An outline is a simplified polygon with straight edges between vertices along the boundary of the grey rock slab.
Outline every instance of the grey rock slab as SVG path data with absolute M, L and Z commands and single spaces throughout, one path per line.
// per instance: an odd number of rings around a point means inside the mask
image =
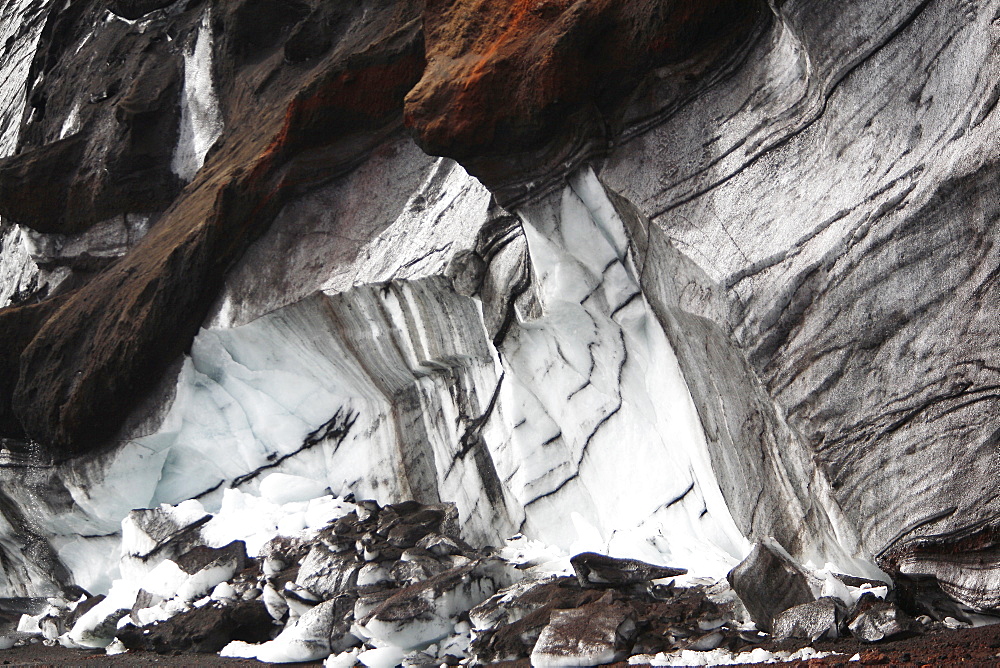
M 659 566 L 633 559 L 616 558 L 592 552 L 576 554 L 570 561 L 581 587 L 614 587 L 645 583 L 651 580 L 674 577 L 686 574 L 688 569 Z
M 780 641 L 792 638 L 806 639 L 813 641 L 823 638 L 832 639 L 839 637 L 839 628 L 847 612 L 845 606 L 837 599 L 830 597 L 823 597 L 816 600 L 791 607 L 781 613 L 774 619 L 772 633 L 774 639 Z
M 553 666 L 594 666 L 614 662 L 625 657 L 636 632 L 636 626 L 627 607 L 612 603 L 610 593 L 600 600 L 572 610 L 558 610 L 553 612 L 547 625 L 542 631 L 531 654 L 531 664 L 536 667 Z
M 874 597 L 866 596 L 861 598 L 847 621 L 847 627 L 852 635 L 862 641 L 872 643 L 899 636 L 913 634 L 920 632 L 920 625 L 894 603 L 881 600 L 875 600 L 863 601 Z
M 309 552 L 300 564 L 295 583 L 325 600 L 350 590 L 357 585 L 358 575 L 361 565 L 355 554 L 348 552 L 334 553 L 324 544 L 318 543 L 313 545 Z
M 728 580 L 758 627 L 767 632 L 773 632 L 775 618 L 789 608 L 814 601 L 814 597 L 808 583 L 807 576 L 800 566 L 790 559 L 781 547 L 772 542 L 760 542 L 755 544 L 749 556 L 728 574 Z

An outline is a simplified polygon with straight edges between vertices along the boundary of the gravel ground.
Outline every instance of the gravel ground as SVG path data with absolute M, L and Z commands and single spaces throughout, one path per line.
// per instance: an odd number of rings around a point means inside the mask
M 814 643 L 816 650 L 837 652 L 840 656 L 781 664 L 785 666 L 831 666 L 886 665 L 910 667 L 968 665 L 973 666 L 1000 666 L 1000 624 L 981 628 L 931 632 L 926 635 L 869 645 L 850 638 Z M 301 666 L 322 666 L 320 662 L 296 664 L 265 664 L 254 660 L 226 659 L 210 654 L 162 655 L 144 652 L 132 652 L 115 656 L 37 645 L 0 651 L 0 666 L 138 666 L 155 665 L 176 667 L 189 666 L 201 668 L 228 667 L 258 667 L 268 665 Z M 798 649 L 801 644 L 785 643 L 766 647 L 772 650 L 780 649 L 791 650 Z M 529 662 L 524 661 L 503 664 L 511 668 L 528 668 Z M 854 654 L 860 654 L 860 661 L 848 661 Z M 776 664 L 742 664 L 747 666 Z M 622 663 L 616 665 L 623 668 L 628 664 Z
M 61 647 L 47 647 L 41 644 L 29 646 L 0 651 L 0 666 L 77 666 L 97 668 L 107 666 L 157 666 L 206 668 L 227 667 L 256 667 L 279 665 L 286 666 L 321 666 L 322 662 L 290 664 L 268 664 L 254 660 L 223 658 L 213 654 L 192 654 L 162 655 L 150 652 L 130 652 L 109 657 L 102 652 L 90 652 L 65 649 Z

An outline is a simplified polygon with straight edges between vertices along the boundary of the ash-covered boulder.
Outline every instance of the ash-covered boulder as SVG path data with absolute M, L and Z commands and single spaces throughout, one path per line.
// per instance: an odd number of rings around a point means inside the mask
M 155 624 L 143 627 L 127 624 L 117 630 L 114 635 L 127 649 L 163 653 L 186 652 L 209 653 L 217 652 L 234 640 L 256 643 L 261 643 L 270 640 L 279 630 L 261 600 L 238 601 L 228 605 L 213 601 L 199 607 L 194 607 Z
M 783 611 L 774 618 L 771 633 L 775 640 L 781 641 L 791 638 L 807 639 L 811 642 L 821 639 L 834 639 L 840 636 L 840 629 L 847 615 L 847 608 L 840 600 L 832 597 L 822 597 L 813 601 L 796 605 Z
M 308 590 L 325 601 L 352 589 L 358 585 L 358 576 L 363 563 L 353 551 L 334 553 L 322 542 L 313 545 L 306 557 L 300 562 L 294 583 Z
M 476 631 L 471 648 L 471 654 L 476 662 L 488 663 L 526 658 L 530 655 L 538 638 L 556 610 L 574 609 L 600 599 L 602 592 L 582 589 L 574 578 L 560 577 L 547 580 L 525 580 L 499 592 L 470 611 L 470 619 Z
M 896 637 L 920 633 L 922 629 L 915 619 L 905 612 L 895 603 L 879 599 L 870 594 L 866 594 L 861 597 L 846 620 L 846 625 L 852 636 L 862 641 L 872 643 Z
M 244 569 L 247 562 L 246 547 L 244 541 L 238 540 L 220 548 L 213 548 L 202 545 L 194 548 L 174 559 L 160 565 L 167 568 L 173 563 L 181 576 L 175 595 L 182 600 L 192 601 L 206 594 L 219 584 L 227 581 Z
M 625 652 L 651 654 L 681 650 L 709 650 L 722 646 L 737 648 L 750 642 L 741 637 L 739 621 L 734 618 L 734 606 L 719 593 L 720 587 L 640 587 L 627 583 L 618 586 L 582 587 L 576 577 L 554 577 L 541 580 L 525 580 L 503 590 L 469 612 L 474 632 L 469 654 L 477 664 L 528 659 L 549 665 L 590 665 L 589 661 L 609 661 Z
M 633 612 L 630 606 L 614 602 L 609 591 L 601 599 L 572 610 L 557 610 L 553 612 L 548 623 L 539 636 L 531 653 L 531 665 L 540 667 L 555 666 L 596 666 L 621 660 L 627 656 L 637 631 Z
M 581 587 L 616 587 L 646 583 L 652 580 L 675 577 L 687 573 L 687 569 L 658 566 L 637 560 L 616 558 L 588 551 L 572 557 L 570 561 Z
M 349 617 L 353 602 L 345 597 L 339 597 L 318 604 L 287 625 L 277 637 L 260 645 L 254 645 L 238 641 L 229 644 L 220 652 L 221 656 L 257 659 L 264 662 L 289 663 L 312 661 L 325 658 L 333 652 L 338 653 L 360 644 L 360 640 L 349 633 Z
M 772 632 L 775 618 L 789 608 L 814 601 L 815 597 L 809 585 L 807 574 L 792 560 L 781 546 L 771 540 L 756 543 L 749 556 L 728 574 L 728 581 L 741 600 L 754 621 L 761 630 Z

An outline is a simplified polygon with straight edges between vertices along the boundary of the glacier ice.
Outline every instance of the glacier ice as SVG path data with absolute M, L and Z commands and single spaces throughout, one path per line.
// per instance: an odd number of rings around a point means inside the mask
M 201 331 L 186 358 L 160 394 L 162 403 L 120 446 L 81 463 L 55 468 L 74 503 L 71 509 L 39 518 L 57 545 L 81 547 L 95 534 L 110 542 L 128 511 L 196 499 L 207 511 L 232 516 L 232 521 L 213 520 L 203 529 L 218 547 L 242 533 L 252 554 L 271 537 L 313 526 L 336 507 L 321 508 L 306 499 L 328 491 L 382 502 L 454 500 L 470 540 L 496 545 L 518 533 L 566 551 L 595 551 L 688 568 L 693 576 L 722 576 L 750 550 L 746 535 L 755 528 L 737 523 L 729 509 L 742 492 L 723 477 L 705 436 L 706 407 L 695 403 L 675 345 L 678 334 L 664 327 L 664 294 L 649 302 L 642 272 L 652 267 L 653 251 L 637 249 L 617 207 L 590 169 L 576 174 L 562 192 L 520 211 L 515 221 L 492 214 L 480 185 L 452 162 L 434 160 L 413 176 L 422 204 L 409 203 L 359 255 L 361 265 L 391 252 L 406 229 L 428 230 L 408 274 L 384 273 L 377 261 L 369 283 L 330 282 L 295 302 L 269 309 L 266 301 L 226 294 L 212 326 Z M 443 276 L 459 252 L 485 257 L 483 274 L 464 295 L 454 290 L 460 275 Z M 101 591 L 109 582 L 81 559 L 68 559 L 74 578 Z M 823 538 L 814 541 L 816 563 L 844 563 L 844 552 L 823 553 Z M 526 286 L 511 302 L 508 283 L 529 276 Z M 485 225 L 501 237 L 470 233 Z M 277 510 L 290 503 L 301 504 L 296 514 Z
M 698 567 L 703 573 L 722 574 L 747 552 L 747 543 L 730 516 L 713 474 L 699 420 L 671 346 L 641 294 L 624 227 L 596 178 L 589 172 L 579 175 L 556 202 L 521 212 L 528 257 L 536 280 L 531 289 L 537 315 L 520 318 L 496 349 L 476 299 L 455 294 L 441 277 L 411 279 L 314 295 L 238 327 L 202 330 L 178 378 L 173 404 L 158 430 L 124 446 L 151 452 L 147 466 L 158 468 L 156 488 L 133 498 L 136 507 L 197 497 L 211 510 L 224 503 L 221 485 L 259 491 L 258 469 L 300 477 L 316 488 L 388 501 L 454 499 L 468 531 L 494 543 L 519 531 L 567 549 L 588 535 L 591 546 L 617 554 Z M 560 508 L 576 508 L 577 522 L 567 523 Z M 618 455 L 622 448 L 630 449 L 629 460 Z

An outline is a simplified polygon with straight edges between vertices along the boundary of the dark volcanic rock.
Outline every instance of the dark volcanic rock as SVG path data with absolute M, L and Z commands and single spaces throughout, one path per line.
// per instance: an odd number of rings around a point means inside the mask
M 104 21 L 104 2 L 89 0 L 49 14 L 28 80 L 31 102 L 21 129 L 18 154 L 0 161 L 0 215 L 41 232 L 75 233 L 122 213 L 155 213 L 164 210 L 180 191 L 181 183 L 170 167 L 181 117 L 182 57 L 169 33 L 192 31 L 198 14 L 192 11 L 168 21 L 159 18 L 140 32 L 121 21 Z M 76 49 L 83 29 L 91 29 L 87 49 Z
M 137 19 L 155 10 L 164 8 L 174 4 L 178 0 L 108 0 L 107 4 L 110 11 L 124 18 L 132 20 Z
M 149 627 L 139 627 L 129 624 L 118 630 L 116 636 L 127 649 L 169 653 L 185 651 L 207 653 L 217 652 L 230 642 L 236 640 L 252 643 L 260 643 L 271 639 L 278 629 L 261 600 L 239 601 L 233 606 L 210 603 L 202 607 L 195 607 Z
M 171 206 L 137 248 L 123 260 L 68 297 L 57 317 L 48 318 L 19 354 L 19 366 L 3 369 L 4 377 L 19 376 L 11 403 L 25 434 L 65 457 L 97 447 L 117 431 L 122 421 L 177 356 L 189 345 L 221 283 L 225 271 L 269 222 L 290 192 L 338 175 L 364 156 L 366 148 L 400 123 L 403 96 L 418 79 L 423 66 L 415 5 L 401 1 L 370 11 L 365 22 L 312 67 L 293 71 L 283 68 L 281 59 L 221 64 L 221 104 L 227 127 L 237 128 L 224 136 L 195 180 Z M 262 76 L 271 83 L 249 103 L 241 102 L 242 81 L 251 76 Z M 219 24 L 235 23 L 242 3 L 226 4 Z M 223 39 L 218 52 L 229 53 L 230 43 Z
M 636 560 L 615 558 L 591 552 L 575 555 L 571 560 L 578 581 L 582 587 L 624 586 L 643 583 L 656 579 L 674 577 L 688 573 L 686 569 L 658 566 Z
M 809 587 L 806 575 L 801 568 L 787 557 L 783 550 L 766 541 L 756 544 L 748 557 L 729 573 L 728 580 L 761 631 L 773 632 L 775 617 L 791 607 L 811 602 L 815 599 Z
M 866 594 L 859 600 L 847 621 L 847 627 L 853 636 L 865 642 L 877 642 L 898 636 L 919 633 L 921 628 L 916 621 L 892 602 L 880 600 L 870 595 Z
M 582 3 L 568 1 L 493 3 L 483 0 L 436 0 L 427 3 L 424 16 L 428 66 L 419 84 L 406 96 L 406 121 L 426 151 L 455 158 L 488 186 L 506 207 L 525 199 L 525 184 L 532 182 L 532 196 L 555 185 L 581 161 L 602 152 L 618 132 L 625 102 L 642 79 L 655 67 L 683 62 L 687 66 L 672 74 L 679 79 L 686 73 L 689 82 L 704 75 L 705 62 L 721 61 L 736 41 L 745 40 L 762 14 L 763 3 L 727 0 L 671 2 L 656 0 L 623 3 L 611 0 Z
M 545 649 L 540 648 L 537 658 L 547 663 L 558 654 L 571 655 L 565 661 L 574 665 L 593 660 L 610 661 L 623 650 L 631 649 L 632 653 L 654 654 L 682 649 L 713 649 L 721 645 L 738 648 L 747 644 L 732 627 L 732 618 L 728 611 L 711 601 L 703 588 L 678 588 L 653 594 L 645 589 L 629 586 L 602 589 L 582 588 L 575 578 L 562 577 L 539 581 L 526 580 L 504 590 L 470 611 L 470 619 L 476 629 L 470 651 L 473 660 L 483 664 L 531 657 L 544 630 L 551 628 Z M 589 647 L 594 649 L 594 655 L 584 659 Z M 595 619 L 592 626 L 586 621 L 591 618 Z
M 846 607 L 837 599 L 830 597 L 823 597 L 813 601 L 797 605 L 785 610 L 775 617 L 773 623 L 772 636 L 779 641 L 791 638 L 807 639 L 812 642 L 824 637 L 831 639 L 838 637 L 840 627 L 846 616 Z

